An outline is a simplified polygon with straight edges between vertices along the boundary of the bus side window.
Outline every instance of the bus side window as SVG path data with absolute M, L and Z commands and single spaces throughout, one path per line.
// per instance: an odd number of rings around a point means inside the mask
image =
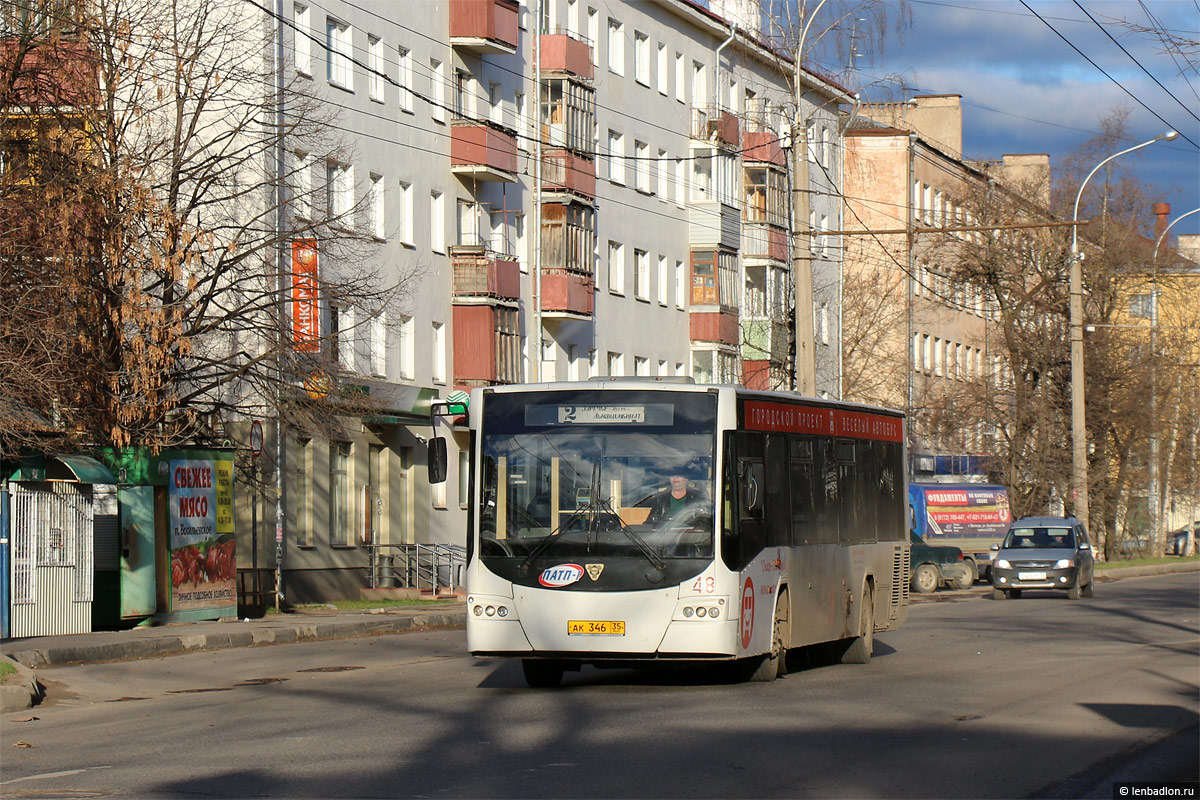
M 766 438 L 765 457 L 765 472 L 766 490 L 764 516 L 766 540 L 766 545 L 770 547 L 788 547 L 792 545 L 790 499 L 788 475 L 788 438 L 782 434 L 768 434 Z

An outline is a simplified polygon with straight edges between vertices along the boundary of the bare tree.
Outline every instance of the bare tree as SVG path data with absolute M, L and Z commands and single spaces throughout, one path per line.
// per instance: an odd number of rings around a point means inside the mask
M 281 77 L 292 73 L 274 60 L 272 17 L 247 0 L 96 0 L 87 4 L 62 0 L 16 0 L 7 22 L 0 101 L 8 168 L 0 180 L 1 270 L 0 381 L 11 413 L 0 433 L 0 454 L 36 445 L 48 449 L 97 444 L 167 446 L 222 435 L 219 419 L 279 413 L 295 424 L 318 427 L 335 413 L 370 402 L 360 387 L 334 381 L 356 334 L 332 327 L 329 308 L 355 309 L 355 324 L 363 324 L 401 296 L 405 277 L 386 279 L 373 261 L 378 248 L 363 223 L 367 200 L 341 165 L 352 162 L 319 99 Z M 312 324 L 296 339 L 292 251 L 296 246 L 318 255 L 320 277 L 300 288 L 318 294 L 323 325 Z

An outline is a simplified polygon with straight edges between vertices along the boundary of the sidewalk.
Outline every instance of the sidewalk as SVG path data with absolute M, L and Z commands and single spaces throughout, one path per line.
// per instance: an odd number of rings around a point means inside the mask
M 0 713 L 28 708 L 41 697 L 33 670 L 37 668 L 178 654 L 185 652 L 303 641 L 311 641 L 464 627 L 466 618 L 465 600 L 447 601 L 436 606 L 392 607 L 362 612 L 310 611 L 266 616 L 260 619 L 172 623 L 155 627 L 136 627 L 128 630 L 4 640 L 0 645 L 0 653 L 17 667 L 18 676 L 0 686 Z

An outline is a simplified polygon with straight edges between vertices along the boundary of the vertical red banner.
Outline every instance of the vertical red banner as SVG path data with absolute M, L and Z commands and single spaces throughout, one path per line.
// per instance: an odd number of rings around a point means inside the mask
M 292 290 L 293 309 L 292 320 L 294 347 L 300 351 L 319 351 L 318 272 L 317 239 L 296 239 L 292 244 L 293 285 Z

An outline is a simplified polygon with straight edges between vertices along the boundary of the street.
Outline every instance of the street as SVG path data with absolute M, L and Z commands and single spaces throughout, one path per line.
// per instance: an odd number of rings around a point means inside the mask
M 138 661 L 40 670 L 50 694 L 42 706 L 3 716 L 1 794 L 6 797 L 120 796 L 167 797 L 1017 797 L 1040 794 L 1197 722 L 1200 672 L 1200 586 L 1195 572 L 1098 583 L 1094 599 L 1072 602 L 1061 593 L 1027 592 L 1023 599 L 997 602 L 975 594 L 914 603 L 904 628 L 878 636 L 871 664 L 804 667 L 771 684 L 727 684 L 713 671 L 642 672 L 592 669 L 567 674 L 559 690 L 526 689 L 518 663 L 478 660 L 465 655 L 462 630 L 235 649 Z

